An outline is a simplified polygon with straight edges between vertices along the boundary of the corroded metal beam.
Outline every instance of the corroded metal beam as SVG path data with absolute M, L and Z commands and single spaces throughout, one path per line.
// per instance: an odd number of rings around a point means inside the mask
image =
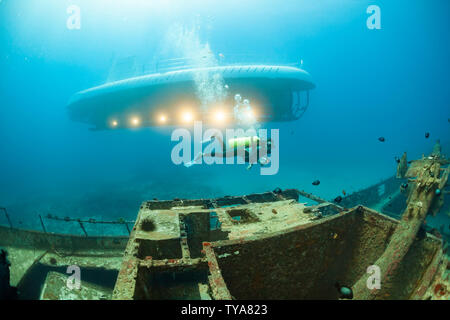
M 410 178 L 415 176 L 415 179 L 410 181 L 412 188 L 409 193 L 407 201 L 407 208 L 403 213 L 400 223 L 395 230 L 387 247 L 382 256 L 374 263 L 381 270 L 381 281 L 382 285 L 380 289 L 369 290 L 367 287 L 368 274 L 366 274 L 359 279 L 353 287 L 354 298 L 363 300 L 372 299 L 384 299 L 392 289 L 395 278 L 399 275 L 398 268 L 404 259 L 416 237 L 421 226 L 432 208 L 433 202 L 440 193 L 439 189 L 446 185 L 448 177 L 448 169 L 441 173 L 441 158 L 439 141 L 437 143 L 430 156 L 424 159 L 414 162 L 414 168 L 409 170 L 405 176 Z

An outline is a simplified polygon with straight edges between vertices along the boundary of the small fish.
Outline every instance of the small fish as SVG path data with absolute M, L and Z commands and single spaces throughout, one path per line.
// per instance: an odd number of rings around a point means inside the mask
M 400 163 L 400 159 L 397 157 L 395 157 L 395 161 L 398 163 Z
M 312 182 L 312 185 L 317 186 L 320 184 L 320 180 L 316 180 Z
M 403 183 L 401 186 L 401 188 L 406 189 L 408 188 L 408 183 Z
M 282 192 L 281 188 L 278 187 L 274 189 L 273 192 L 275 194 L 281 194 Z
M 352 299 L 353 297 L 353 293 L 351 288 L 347 286 L 342 286 L 338 283 L 336 281 L 335 286 L 340 294 L 340 298 L 343 299 Z
M 344 190 L 342 190 L 343 195 L 346 196 L 346 191 Z
M 427 132 L 425 134 L 425 138 L 429 138 L 430 134 L 431 133 Z
M 380 137 L 377 139 L 381 142 L 385 142 L 385 138 L 384 137 Z
M 334 201 L 334 202 L 339 203 L 341 202 L 343 198 L 340 196 L 339 196 L 335 198 Z

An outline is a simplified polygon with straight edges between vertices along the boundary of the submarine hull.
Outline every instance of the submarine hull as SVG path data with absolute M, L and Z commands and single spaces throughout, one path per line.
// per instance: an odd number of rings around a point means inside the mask
M 234 105 L 234 94 L 238 93 L 245 98 L 250 98 L 252 107 L 256 112 L 257 120 L 261 122 L 274 121 L 292 121 L 301 117 L 309 102 L 309 90 L 314 88 L 310 75 L 306 72 L 298 68 L 277 66 L 234 66 L 203 69 L 194 69 L 169 72 L 162 74 L 152 74 L 113 82 L 77 93 L 71 99 L 68 106 L 69 115 L 72 120 L 90 124 L 99 129 L 112 129 L 111 123 L 116 122 L 115 128 L 126 127 L 133 127 L 129 120 L 137 116 L 140 120 L 140 126 L 157 126 L 162 124 L 158 122 L 158 116 L 163 113 L 167 119 L 164 125 L 181 125 L 180 112 L 185 109 L 192 111 L 195 119 L 207 123 L 211 122 L 211 116 L 207 110 L 213 110 L 220 108 L 230 115 L 227 119 L 231 119 Z M 199 72 L 217 73 L 222 75 L 228 88 L 228 94 L 226 98 L 210 106 L 205 111 L 197 94 L 195 75 Z

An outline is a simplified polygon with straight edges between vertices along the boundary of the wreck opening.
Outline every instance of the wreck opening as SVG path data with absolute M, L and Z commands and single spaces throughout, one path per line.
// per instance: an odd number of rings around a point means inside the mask
M 88 267 L 84 267 L 82 271 L 81 284 L 84 288 L 83 293 L 76 289 L 73 293 L 66 284 L 71 274 L 67 274 L 67 266 L 55 266 L 39 263 L 32 267 L 26 275 L 25 275 L 17 286 L 20 293 L 19 298 L 23 300 L 57 299 L 62 291 L 66 291 L 66 295 L 74 299 L 89 298 L 93 299 L 96 298 L 106 300 L 111 299 L 114 287 L 118 274 L 118 270 L 110 270 L 102 268 Z
M 204 300 L 210 298 L 208 292 L 208 274 L 206 266 L 202 268 L 194 267 L 140 267 L 138 271 L 138 280 L 140 285 L 136 287 L 135 298 L 139 300 L 143 299 L 162 300 Z
M 235 221 L 241 223 L 249 223 L 258 222 L 259 220 L 257 217 L 252 214 L 250 210 L 246 209 L 232 209 L 226 211 L 229 216 Z
M 176 239 L 158 240 L 152 240 L 138 239 L 139 247 L 137 258 L 144 259 L 148 257 L 151 257 L 155 259 L 175 259 L 182 258 L 182 251 L 180 246 L 180 242 Z

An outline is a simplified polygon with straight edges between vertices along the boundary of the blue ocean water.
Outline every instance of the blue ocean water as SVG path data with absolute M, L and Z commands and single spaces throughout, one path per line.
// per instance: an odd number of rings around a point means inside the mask
M 449 73 L 450 69 L 449 20 L 450 4 L 447 0 L 417 1 L 294 0 L 288 1 L 249 0 L 243 1 L 109 0 L 0 0 L 0 206 L 7 207 L 14 224 L 39 229 L 38 215 L 51 213 L 59 216 L 134 219 L 142 201 L 151 199 L 202 198 L 268 191 L 276 187 L 303 189 L 330 200 L 345 190 L 350 193 L 394 175 L 396 166 L 394 158 L 406 151 L 410 160 L 429 153 L 435 141 L 440 138 L 444 154 L 450 155 L 450 114 Z M 170 156 L 174 144 L 170 139 L 172 128 L 145 128 L 111 131 L 89 131 L 88 126 L 69 120 L 66 107 L 69 99 L 74 93 L 106 82 L 116 60 L 132 56 L 141 64 L 152 63 L 160 59 L 179 56 L 170 33 L 175 26 L 195 31 L 194 41 L 208 45 L 215 54 L 253 56 L 268 62 L 303 62 L 303 66 L 313 77 L 316 87 L 311 93 L 310 106 L 302 118 L 296 122 L 263 124 L 264 128 L 280 129 L 280 168 L 276 175 L 262 176 L 257 169 L 245 170 L 245 166 L 200 165 L 189 168 L 172 164 Z M 366 22 L 370 15 L 366 10 L 371 5 L 378 5 L 381 11 L 381 29 L 368 29 Z M 67 29 L 68 7 L 76 5 L 81 11 L 80 29 Z M 310 183 L 318 179 L 322 182 L 318 187 Z M 381 135 L 387 140 L 383 143 L 377 140 Z M 425 139 L 424 132 L 430 132 L 430 138 Z

